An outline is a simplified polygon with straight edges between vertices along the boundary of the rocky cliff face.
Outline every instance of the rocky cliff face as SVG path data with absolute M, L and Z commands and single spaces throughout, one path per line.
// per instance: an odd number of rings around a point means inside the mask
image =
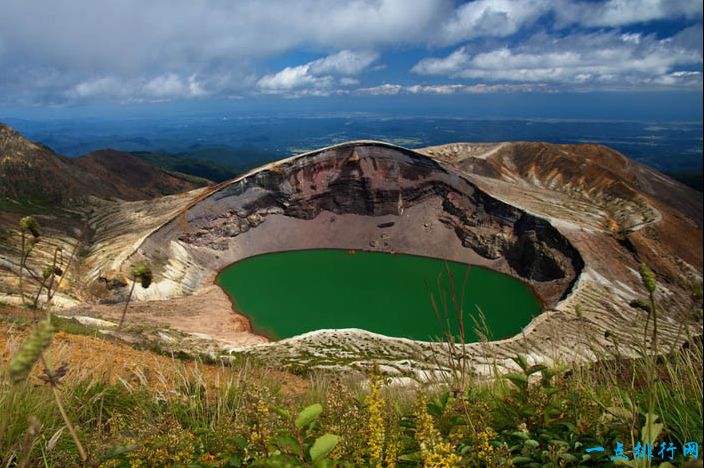
M 260 253 L 314 247 L 352 248 L 437 256 L 451 260 L 484 265 L 513 276 L 532 285 L 545 304 L 552 306 L 568 292 L 582 269 L 583 262 L 575 248 L 549 223 L 492 197 L 461 176 L 446 169 L 433 160 L 410 151 L 378 143 L 347 144 L 301 156 L 263 169 L 218 188 L 146 240 L 136 257 L 154 260 L 155 252 L 170 248 L 172 254 L 187 254 L 196 268 L 182 268 L 164 271 L 164 281 L 172 281 L 171 295 L 183 293 L 184 276 L 200 278 L 186 283 L 203 286 L 213 274 L 233 262 Z
M 155 272 L 155 283 L 147 290 L 136 288 L 135 313 L 142 320 L 216 343 L 221 349 L 248 354 L 283 365 L 330 368 L 365 366 L 374 360 L 390 372 L 408 375 L 437 371 L 439 346 L 380 336 L 357 330 L 319 331 L 282 341 L 251 346 L 264 340 L 250 332 L 246 318 L 233 312 L 224 292 L 212 284 L 218 271 L 236 261 L 257 254 L 294 249 L 321 248 L 361 249 L 417 254 L 481 265 L 513 276 L 530 284 L 544 303 L 544 311 L 515 338 L 463 347 L 475 371 L 490 374 L 497 368 L 513 368 L 512 355 L 524 354 L 530 362 L 589 361 L 611 353 L 622 356 L 639 354 L 645 342 L 634 330 L 642 330 L 648 315 L 641 309 L 630 307 L 630 302 L 645 297 L 638 271 L 640 262 L 648 263 L 658 276 L 659 342 L 664 348 L 677 344 L 689 327 L 696 334 L 703 318 L 694 312 L 699 306 L 690 300 L 693 288 L 702 285 L 702 197 L 676 182 L 609 149 L 592 145 L 554 145 L 542 143 L 453 144 L 413 151 L 378 142 L 353 142 L 278 161 L 222 184 L 148 202 L 92 201 L 86 208 L 86 226 L 47 231 L 45 237 L 60 240 L 68 252 L 85 227 L 85 254 L 78 267 L 91 284 L 67 281 L 64 297 L 87 302 L 73 313 L 119 318 L 123 309 L 118 302 L 127 296 L 126 278 L 131 264 L 148 259 Z M 2 254 L 0 284 L 11 286 L 14 251 Z M 97 292 L 98 276 L 107 277 L 111 290 Z M 39 221 L 55 227 L 61 219 L 46 217 Z M 106 304 L 99 307 L 91 303 L 100 300 Z
M 681 337 L 685 325 L 698 322 L 687 299 L 693 285 L 702 284 L 701 201 L 682 186 L 609 150 L 596 147 L 514 143 L 449 145 L 421 150 L 431 157 L 390 145 L 357 141 L 273 163 L 200 194 L 173 219 L 154 231 L 122 262 L 123 268 L 145 258 L 160 266 L 156 287 L 138 293 L 141 299 L 172 298 L 158 315 L 178 328 L 182 295 L 201 296 L 221 268 L 248 256 L 281 250 L 315 248 L 349 248 L 418 254 L 486 266 L 528 282 L 542 299 L 546 310 L 517 337 L 487 344 L 473 344 L 464 349 L 477 373 L 491 373 L 495 367 L 511 369 L 511 355 L 524 354 L 531 362 L 594 360 L 597 353 L 637 354 L 644 342 L 631 331 L 642 328 L 647 314 L 628 303 L 644 296 L 638 270 L 640 261 L 648 262 L 656 271 L 660 284 L 657 295 L 664 312 L 659 319 L 660 343 L 668 347 Z M 371 359 L 384 365 L 387 371 L 405 376 L 434 371 L 439 348 L 422 343 L 379 336 L 357 330 L 315 332 L 293 339 L 236 350 L 282 365 L 340 368 L 340 352 L 346 355 L 346 366 L 365 366 Z M 252 344 L 252 335 L 242 330 L 232 344 Z M 212 332 L 222 337 L 226 323 Z

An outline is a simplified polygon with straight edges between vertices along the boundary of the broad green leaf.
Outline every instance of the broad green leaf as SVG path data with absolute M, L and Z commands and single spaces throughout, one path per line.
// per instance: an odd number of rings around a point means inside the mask
M 317 438 L 314 443 L 310 450 L 310 455 L 313 462 L 316 463 L 325 458 L 335 447 L 338 443 L 340 438 L 338 436 L 331 434 L 325 434 Z
M 291 420 L 291 416 L 289 412 L 286 410 L 282 408 L 276 408 L 275 407 L 274 412 L 285 419 L 290 420 Z
M 652 445 L 663 429 L 664 425 L 658 422 L 659 416 L 655 414 L 651 413 L 646 413 L 646 419 L 645 424 L 642 429 L 642 441 Z
M 242 437 L 237 436 L 233 438 L 233 440 L 240 449 L 244 449 L 248 444 L 248 441 Z
M 528 363 L 525 357 L 520 355 L 517 356 L 512 358 L 512 359 L 522 370 L 526 371 L 528 367 Z
M 317 403 L 307 407 L 301 411 L 295 421 L 295 426 L 300 429 L 312 423 L 321 413 L 323 409 L 321 404 Z
M 524 442 L 524 445 L 529 448 L 538 448 L 539 446 L 539 442 L 533 439 L 529 439 Z
M 526 375 L 530 375 L 538 372 L 542 372 L 548 368 L 544 365 L 542 364 L 538 364 L 532 366 L 525 371 Z
M 515 384 L 518 388 L 523 388 L 528 384 L 528 380 L 526 376 L 521 374 L 515 373 L 509 373 L 504 375 L 505 378 Z
M 285 452 L 290 453 L 294 453 L 298 452 L 300 448 L 297 440 L 293 437 L 289 435 L 282 435 L 277 438 L 277 445 L 279 449 Z

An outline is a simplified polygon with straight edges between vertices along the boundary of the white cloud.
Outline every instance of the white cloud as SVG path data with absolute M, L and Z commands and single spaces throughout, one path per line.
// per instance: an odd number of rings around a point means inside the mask
M 534 22 L 541 16 L 551 10 L 551 3 L 547 0 L 476 0 L 459 6 L 450 19 L 441 27 L 439 40 L 443 43 L 454 44 L 466 40 L 481 37 L 505 37 L 516 33 L 523 27 Z
M 77 99 L 108 98 L 124 101 L 158 101 L 177 98 L 182 99 L 202 97 L 210 94 L 203 88 L 203 84 L 194 76 L 184 78 L 172 73 L 153 77 L 148 80 L 122 80 L 115 77 L 101 77 L 80 82 L 66 93 L 68 97 Z
M 393 54 L 411 49 L 453 46 L 455 53 L 421 62 L 414 68 L 417 73 L 445 76 L 482 68 L 470 62 L 479 54 L 508 49 L 512 62 L 530 59 L 526 55 L 537 55 L 540 48 L 524 50 L 513 45 L 519 37 L 545 30 L 549 41 L 596 31 L 613 33 L 636 50 L 654 41 L 648 37 L 647 21 L 679 19 L 701 24 L 702 2 L 698 0 L 479 0 L 461 2 L 454 0 L 209 0 L 121 0 L 117 2 L 24 0 L 2 0 L 0 27 L 0 104 L 12 101 L 45 102 L 101 98 L 125 100 L 196 98 L 202 96 L 246 95 L 256 90 L 284 94 L 288 88 L 300 93 L 334 93 L 337 87 L 350 87 L 359 74 L 374 67 L 377 54 Z M 292 51 L 343 51 L 337 54 L 262 77 L 262 66 Z M 621 73 L 609 67 L 601 73 L 591 67 L 587 70 L 575 70 L 575 79 L 593 83 Z M 551 75 L 550 69 L 542 72 L 533 66 L 522 66 L 525 76 Z M 674 81 L 667 74 L 683 70 L 676 65 L 661 75 L 661 82 Z M 691 49 L 697 49 L 702 42 L 701 36 L 687 39 Z M 647 32 L 619 29 L 628 25 L 646 28 Z M 684 38 L 670 49 L 687 48 Z M 558 81 L 569 72 L 553 70 Z M 566 52 L 553 50 L 548 42 L 546 54 Z M 649 61 L 647 55 L 631 55 Z
M 460 5 L 441 26 L 435 40 L 443 44 L 450 45 L 477 38 L 507 37 L 535 24 L 541 18 L 547 15 L 554 17 L 559 28 L 575 24 L 584 27 L 616 27 L 659 20 L 686 18 L 697 20 L 703 16 L 703 3 L 698 0 L 608 0 L 600 2 L 581 0 L 476 0 Z
M 305 64 L 293 67 L 287 67 L 276 73 L 263 76 L 257 83 L 259 90 L 267 94 L 288 94 L 292 92 L 300 93 L 306 88 L 306 96 L 315 90 L 318 96 L 332 93 L 334 84 L 339 84 L 345 86 L 353 85 L 359 82 L 350 75 L 357 75 L 368 69 L 370 65 L 376 61 L 379 55 L 373 52 L 344 50 L 339 52 Z M 335 76 L 342 76 L 340 79 L 336 81 Z
M 597 27 L 605 26 L 614 27 L 657 20 L 684 18 L 697 19 L 702 17 L 703 9 L 703 3 L 698 0 L 610 0 L 598 3 L 588 1 L 564 0 L 555 4 L 555 13 L 560 23 L 568 24 L 577 23 L 584 26 Z
M 698 87 L 702 86 L 703 74 L 699 71 L 678 71 L 656 77 L 654 81 L 658 84 L 666 86 L 675 86 Z
M 469 64 L 470 54 L 466 51 L 465 47 L 461 47 L 447 56 L 440 58 L 425 58 L 420 61 L 410 70 L 415 73 L 429 75 L 452 75 L 463 69 Z
M 399 93 L 403 90 L 403 86 L 396 84 L 383 84 L 377 86 L 357 89 L 356 92 L 360 94 L 377 95 L 395 95 Z
M 142 90 L 147 96 L 162 97 L 199 97 L 207 94 L 194 75 L 185 80 L 172 73 L 153 78 L 145 84 Z
M 195 74 L 207 94 L 215 93 L 224 96 L 249 92 L 256 85 L 243 78 L 261 74 L 261 65 L 294 50 L 381 50 L 385 48 L 426 43 L 437 27 L 454 9 L 453 0 L 247 0 L 230 1 L 210 0 L 123 0 L 105 3 L 92 0 L 51 1 L 39 0 L 3 0 L 0 18 L 0 90 L 0 103 L 10 100 L 59 101 L 86 93 L 92 81 L 106 79 L 135 84 L 130 89 L 137 91 L 155 77 L 175 75 L 183 81 Z M 353 74 L 362 64 L 353 57 L 339 56 L 336 62 L 320 62 L 321 74 Z M 176 83 L 154 82 L 154 92 L 167 95 L 169 86 Z M 194 88 L 190 95 L 199 94 Z
M 358 75 L 370 66 L 374 62 L 378 59 L 379 55 L 378 53 L 366 51 L 356 51 L 344 50 L 337 53 L 315 61 L 309 63 L 312 74 L 323 75 L 329 74 L 336 75 Z
M 309 64 L 292 67 L 287 67 L 275 74 L 266 75 L 259 79 L 257 84 L 260 89 L 265 92 L 278 92 L 287 91 L 307 86 L 321 86 L 325 84 L 325 77 L 318 78 L 309 74 L 310 68 Z
M 405 88 L 409 93 L 416 94 L 435 94 L 442 95 L 453 94 L 460 91 L 464 91 L 467 86 L 460 84 L 449 84 L 447 85 L 415 85 L 409 86 Z
M 685 31 L 671 38 L 659 39 L 653 35 L 625 34 L 611 32 L 580 33 L 565 37 L 540 34 L 513 48 L 503 47 L 473 54 L 468 47 L 462 47 L 445 57 L 421 59 L 412 69 L 413 73 L 477 80 L 483 82 L 499 82 L 552 83 L 570 86 L 592 84 L 596 86 L 625 87 L 642 84 L 665 85 L 692 85 L 693 75 L 687 81 L 668 78 L 675 70 L 702 65 L 702 51 L 689 47 L 685 47 L 680 35 L 691 35 L 694 31 Z
M 339 79 L 339 83 L 344 86 L 350 86 L 357 85 L 361 82 L 360 81 L 359 79 L 347 77 L 344 77 Z
M 429 85 L 425 84 L 410 85 L 406 86 L 397 84 L 391 84 L 387 83 L 379 86 L 355 89 L 355 94 L 376 95 L 419 94 L 441 95 L 464 94 L 501 93 L 530 92 L 554 92 L 552 88 L 542 84 L 497 84 L 493 85 L 481 84 L 470 85 L 460 84 Z

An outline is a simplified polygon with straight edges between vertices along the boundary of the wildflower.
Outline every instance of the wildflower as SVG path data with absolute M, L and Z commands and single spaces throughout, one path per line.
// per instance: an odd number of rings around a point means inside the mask
M 370 464 L 374 466 L 381 466 L 383 448 L 385 437 L 385 432 L 383 414 L 383 409 L 384 401 L 381 396 L 381 388 L 382 380 L 378 370 L 375 366 L 370 376 L 370 392 L 365 398 L 365 402 L 368 415 L 368 452 Z
M 640 272 L 643 284 L 649 293 L 653 293 L 656 288 L 656 278 L 654 273 L 645 263 L 641 263 L 640 268 Z
M 39 323 L 37 327 L 25 341 L 20 348 L 11 359 L 9 372 L 13 383 L 18 383 L 25 380 L 36 362 L 40 357 L 42 353 L 50 344 L 53 333 L 53 327 L 47 319 Z
M 457 465 L 461 458 L 455 453 L 453 448 L 450 443 L 443 440 L 438 430 L 434 427 L 432 417 L 428 412 L 426 396 L 422 394 L 418 399 L 416 413 L 416 440 L 420 447 L 422 463 L 424 468 L 449 468 Z
M 29 231 L 33 237 L 38 238 L 40 235 L 38 222 L 31 216 L 27 216 L 20 219 L 19 225 L 22 231 Z
M 365 466 L 367 455 L 367 413 L 358 411 L 357 406 L 349 404 L 354 398 L 347 386 L 342 384 L 339 379 L 334 379 L 331 389 L 327 393 L 325 425 L 327 432 L 343 435 L 341 440 L 327 457 L 334 461 L 339 461 L 345 458 L 350 460 L 356 466 Z
M 494 446 L 490 445 L 490 441 L 497 437 L 497 434 L 490 428 L 486 428 L 485 430 L 478 433 L 477 437 L 477 441 L 478 459 L 483 462 L 489 466 L 493 459 Z
M 399 452 L 401 448 L 401 444 L 398 437 L 391 437 L 387 442 L 385 453 L 385 466 L 388 468 L 395 468 Z
M 61 366 L 52 371 L 46 367 L 43 372 L 38 378 L 44 382 L 53 386 L 57 386 L 60 381 L 66 374 L 68 370 L 68 362 L 62 362 Z

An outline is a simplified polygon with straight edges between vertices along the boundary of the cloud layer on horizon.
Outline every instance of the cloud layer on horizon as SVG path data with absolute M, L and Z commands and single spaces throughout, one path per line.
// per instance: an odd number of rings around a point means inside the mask
M 263 94 L 291 97 L 342 94 L 447 94 L 451 93 L 576 91 L 612 89 L 698 89 L 702 84 L 702 2 L 690 0 L 605 0 L 596 3 L 583 0 L 476 0 L 461 4 L 448 0 L 299 0 L 240 1 L 130 0 L 108 3 L 91 1 L 4 0 L 0 22 L 0 105 L 58 104 L 103 101 L 132 102 L 235 97 Z

